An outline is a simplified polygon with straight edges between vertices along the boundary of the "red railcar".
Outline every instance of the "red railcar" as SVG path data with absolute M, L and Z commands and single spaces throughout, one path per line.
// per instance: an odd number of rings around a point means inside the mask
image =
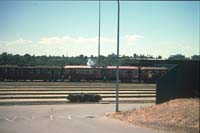
M 141 73 L 141 79 L 144 81 L 142 82 L 146 82 L 155 83 L 157 79 L 167 72 L 168 69 L 165 67 L 141 67 L 141 71 L 142 75 Z
M 64 67 L 65 71 L 65 77 L 69 77 L 67 78 L 71 81 L 91 80 L 95 81 L 96 80 L 105 80 L 109 81 L 117 79 L 116 78 L 116 66 L 99 67 L 85 66 L 66 66 Z M 137 79 L 138 72 L 138 68 L 134 66 L 119 66 L 121 81 L 131 82 L 132 80 Z
M 62 78 L 61 77 L 63 72 L 62 71 L 63 68 L 62 67 L 52 66 L 0 66 L 0 79 L 3 80 L 12 80 L 16 81 L 23 80 L 25 81 L 30 80 L 36 80 L 51 81 L 55 81 Z
M 25 80 L 23 81 L 31 80 L 56 81 L 62 81 L 66 80 L 73 81 L 115 81 L 116 79 L 116 66 L 99 67 L 85 66 L 66 66 L 62 67 L 54 66 L 0 66 L 0 80 L 16 80 L 14 81 L 21 80 Z M 167 68 L 161 67 L 146 67 L 126 66 L 119 66 L 119 75 L 121 82 L 133 82 L 137 81 L 142 82 L 154 82 L 162 75 L 167 71 Z

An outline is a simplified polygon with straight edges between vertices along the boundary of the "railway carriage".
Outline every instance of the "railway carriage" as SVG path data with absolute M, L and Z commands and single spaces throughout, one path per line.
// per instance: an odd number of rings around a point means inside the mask
M 96 67 L 86 66 L 65 66 L 64 68 L 65 74 L 65 78 L 70 80 L 71 81 L 75 81 L 88 80 L 86 81 L 91 80 L 96 80 L 98 76 L 98 71 Z
M 71 81 L 80 81 L 82 80 L 91 81 L 89 80 L 94 81 L 100 80 L 107 81 L 114 81 L 116 78 L 116 66 L 99 67 L 85 66 L 65 66 L 65 77 L 69 77 L 67 78 Z M 119 66 L 121 81 L 124 82 L 132 82 L 133 79 L 137 79 L 137 75 L 138 71 L 137 67 L 131 66 Z
M 11 80 L 18 81 L 22 80 L 25 81 L 41 80 L 44 81 L 62 81 L 66 80 L 73 81 L 115 81 L 116 79 L 116 66 L 99 67 L 85 66 L 66 66 L 62 67 L 56 66 L 0 66 L 0 80 L 5 81 L 13 81 Z M 155 83 L 156 80 L 167 71 L 167 68 L 163 67 L 147 67 L 125 66 L 119 66 L 119 71 L 120 81 L 123 82 L 150 82 Z
M 61 67 L 57 67 L 41 66 L 0 66 L 0 79 L 3 80 L 12 80 L 16 81 L 25 80 L 23 81 L 31 80 L 29 81 L 36 80 L 51 81 L 55 81 L 62 78 L 61 76 L 62 74 L 62 69 Z
M 155 83 L 157 79 L 167 72 L 167 68 L 165 67 L 141 67 L 141 71 L 142 75 L 141 73 L 141 78 L 143 81 L 144 82 Z
M 138 67 L 132 66 L 119 66 L 119 75 L 121 82 L 132 82 L 132 81 L 137 79 L 138 77 Z M 111 80 L 115 80 L 116 78 L 116 66 L 108 66 L 106 70 L 107 75 L 107 79 L 108 78 Z

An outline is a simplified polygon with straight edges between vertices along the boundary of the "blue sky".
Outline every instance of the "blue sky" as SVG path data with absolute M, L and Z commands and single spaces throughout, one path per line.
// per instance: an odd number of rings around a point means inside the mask
M 59 55 L 74 56 L 82 54 L 90 56 L 91 55 L 97 55 L 98 39 L 98 1 L 45 1 L 0 1 L 0 53 L 5 52 L 16 54 L 24 54 L 26 53 L 38 55 Z M 122 1 L 120 7 L 121 7 L 120 22 L 120 55 L 127 55 L 131 56 L 135 53 L 140 54 L 160 55 L 166 58 L 170 55 L 177 54 L 182 54 L 189 56 L 196 54 L 199 54 L 199 44 L 200 2 L 196 2 L 164 1 Z M 113 1 L 103 1 L 101 11 L 101 55 L 107 55 L 116 52 L 117 10 L 117 2 Z

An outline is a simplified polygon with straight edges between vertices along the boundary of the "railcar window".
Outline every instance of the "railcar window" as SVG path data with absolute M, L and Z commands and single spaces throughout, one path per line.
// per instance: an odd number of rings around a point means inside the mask
M 96 69 L 96 74 L 98 75 L 102 74 L 101 73 L 100 69 Z
M 36 69 L 36 74 L 40 74 L 40 69 Z
M 51 74 L 51 69 L 47 69 L 47 74 L 51 75 L 49 74 Z
M 22 76 L 23 74 L 23 69 L 21 67 L 19 70 L 19 75 Z
M 54 74 L 58 75 L 61 74 L 61 69 L 54 69 Z
M 94 69 L 90 69 L 89 72 L 89 74 L 94 74 L 95 72 L 95 70 Z
M 84 74 L 84 75 L 88 73 L 87 69 L 79 69 L 77 72 L 80 74 Z
M 64 72 L 66 74 L 67 74 L 71 71 L 69 69 L 65 69 Z
M 126 75 L 127 73 L 128 75 L 128 71 L 126 70 L 121 70 L 120 72 L 120 76 L 125 77 Z
M 47 69 L 41 69 L 41 74 L 45 74 L 49 71 Z
M 34 69 L 30 69 L 29 72 L 29 74 L 34 74 Z
M 8 73 L 8 69 L 6 68 L 4 69 L 5 73 Z
M 10 74 L 15 74 L 15 68 L 11 68 L 10 70 Z

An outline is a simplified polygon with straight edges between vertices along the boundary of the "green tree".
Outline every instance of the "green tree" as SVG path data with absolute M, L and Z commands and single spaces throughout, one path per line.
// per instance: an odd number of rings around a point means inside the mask
M 168 59 L 169 60 L 186 60 L 187 59 L 184 55 L 180 54 L 175 54 L 177 55 L 170 55 Z
M 200 60 L 200 55 L 195 55 L 191 56 L 191 59 L 194 60 Z

